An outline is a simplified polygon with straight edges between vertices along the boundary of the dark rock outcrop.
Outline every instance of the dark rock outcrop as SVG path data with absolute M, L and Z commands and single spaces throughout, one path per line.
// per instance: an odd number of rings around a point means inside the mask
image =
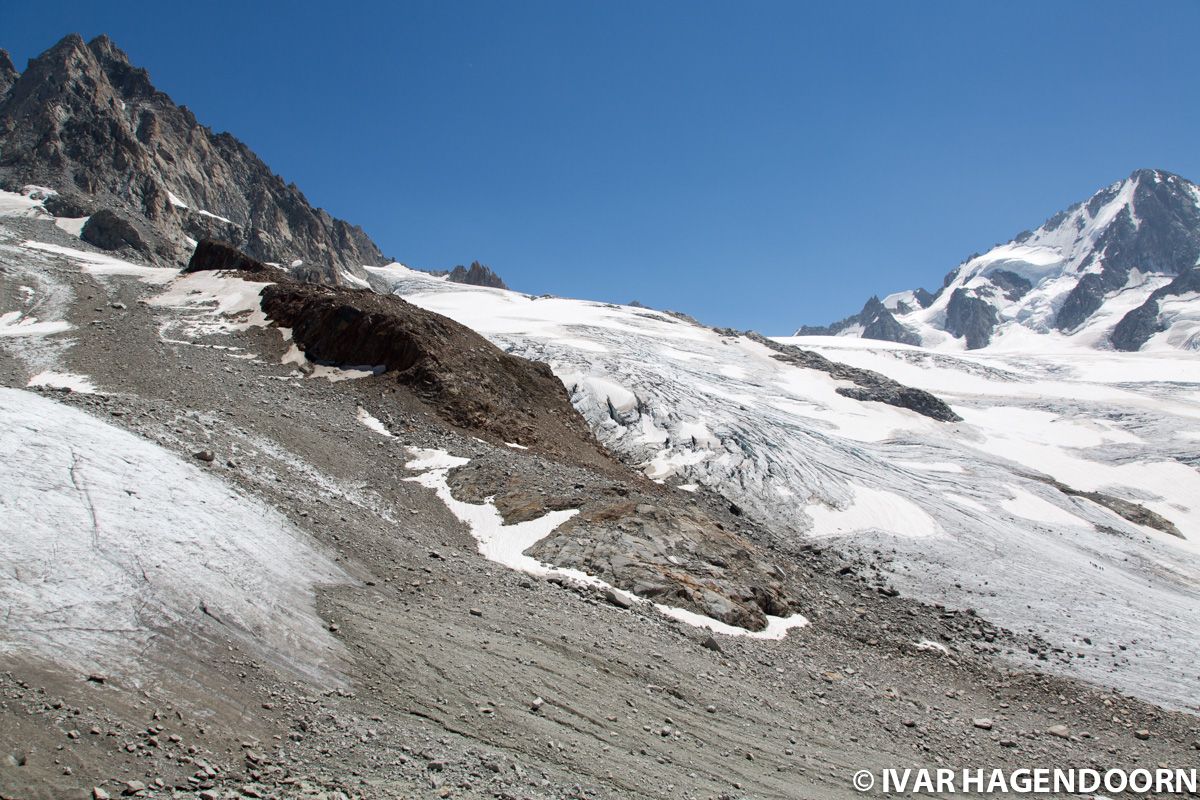
M 1194 292 L 1200 292 L 1200 267 L 1195 267 L 1177 276 L 1171 283 L 1154 291 L 1144 303 L 1126 314 L 1114 328 L 1110 336 L 1110 341 L 1117 350 L 1128 351 L 1137 351 L 1155 334 L 1165 329 L 1159 320 L 1160 300 L 1168 296 L 1176 296 Z
M 246 273 L 248 277 L 258 276 L 274 281 L 287 280 L 286 274 L 277 268 L 271 267 L 246 255 L 228 243 L 211 240 L 202 240 L 197 245 L 183 273 L 192 273 L 206 271 L 235 271 Z
M 775 358 L 801 367 L 823 371 L 836 379 L 854 382 L 854 387 L 838 387 L 837 393 L 857 400 L 879 402 L 910 410 L 939 421 L 958 422 L 962 420 L 946 402 L 924 390 L 906 386 L 884 375 L 873 371 L 834 362 L 817 353 L 800 348 L 781 344 L 753 332 L 741 334 L 768 347 L 776 352 Z
M 311 206 L 297 187 L 285 183 L 240 141 L 226 133 L 217 134 L 200 124 L 191 112 L 154 88 L 146 71 L 130 64 L 126 56 L 104 35 L 87 43 L 73 34 L 31 61 L 6 94 L 2 89 L 9 71 L 0 62 L 0 183 L 17 186 L 30 183 L 91 195 L 96 205 L 116 210 L 130 219 L 144 220 L 160 240 L 173 246 L 154 248 L 157 260 L 180 264 L 190 251 L 184 237 L 228 240 L 258 259 L 288 264 L 303 259 L 311 277 L 334 284 L 343 270 L 362 276 L 362 265 L 386 263 L 379 250 L 362 230 Z
M 1177 176 L 1153 170 L 1138 170 L 1131 175 L 1131 180 L 1136 180 L 1132 204 L 1122 209 L 1099 237 L 1090 257 L 1082 266 L 1087 268 L 1099 263 L 1101 270 L 1084 274 L 1065 300 L 1056 318 L 1055 325 L 1059 330 L 1068 331 L 1078 327 L 1100 308 L 1108 294 L 1125 286 L 1132 270 L 1176 276 L 1185 274 L 1200 261 L 1200 211 L 1186 181 Z M 1145 329 L 1145 313 L 1133 319 L 1119 337 L 1114 331 L 1114 340 L 1133 341 L 1133 329 Z M 1099 198 L 1109 197 L 1110 192 L 1101 192 L 1092 201 L 1093 206 Z
M 1200 260 L 1200 210 L 1188 182 L 1179 176 L 1155 170 L 1138 170 L 1130 176 L 1137 181 L 1131 206 L 1123 210 L 1097 241 L 1094 253 L 1102 262 L 1104 272 L 1113 275 L 1109 282 L 1123 285 L 1134 267 L 1146 273 L 1179 275 L 1195 266 Z
M 1011 301 L 1018 300 L 1032 290 L 1033 286 L 1029 280 L 1009 270 L 996 270 L 988 275 L 988 280 L 1001 290 L 1006 298 Z
M 1134 352 L 1141 349 L 1151 337 L 1162 330 L 1159 321 L 1159 306 L 1156 298 L 1151 297 L 1141 305 L 1124 315 L 1109 335 L 1109 339 L 1114 348 L 1119 351 Z
M 532 549 L 530 554 L 547 562 L 581 570 L 642 597 L 658 602 L 697 611 L 725 623 L 753 630 L 763 630 L 767 615 L 785 617 L 800 611 L 796 603 L 750 543 L 717 525 L 701 512 L 629 500 L 583 510 Z
M 618 469 L 617 463 L 598 444 L 582 418 L 571 404 L 566 390 L 547 365 L 507 354 L 467 327 L 391 295 L 380 295 L 367 291 L 288 282 L 269 285 L 263 291 L 262 308 L 269 318 L 292 331 L 292 339 L 312 361 L 352 366 L 380 366 L 452 424 L 502 442 L 515 442 L 579 463 Z
M 465 268 L 461 265 L 455 266 L 449 273 L 447 279 L 452 282 L 470 285 L 504 289 L 508 288 L 502 279 L 493 270 L 477 261 L 473 261 L 469 268 Z
M 1070 331 L 1082 324 L 1100 308 L 1108 291 L 1115 287 L 1110 287 L 1106 278 L 1100 273 L 1088 273 L 1083 276 L 1067 295 L 1055 318 L 1055 327 L 1062 331 Z
M 48 196 L 43 202 L 43 207 L 50 213 L 59 218 L 79 218 L 89 216 L 96 212 L 93 204 L 81 196 L 73 193 L 59 193 Z
M 80 236 L 82 240 L 104 250 L 115 251 L 127 249 L 145 256 L 153 256 L 152 247 L 143 234 L 129 219 L 109 209 L 102 209 L 92 215 L 83 226 Z
M 1028 477 L 1042 481 L 1068 496 L 1086 499 L 1106 508 L 1130 522 L 1157 530 L 1180 539 L 1185 538 L 1174 523 L 1140 504 L 1099 492 L 1078 490 L 1047 476 L 1029 475 Z
M 899 342 L 903 344 L 920 344 L 920 337 L 899 323 L 889 310 L 883 307 L 883 303 L 876 300 L 878 304 L 872 319 L 863 328 L 863 339 L 879 339 L 883 342 Z
M 921 308 L 927 308 L 933 303 L 937 296 L 936 294 L 930 292 L 923 288 L 919 288 L 914 291 L 914 297 Z
M 889 309 L 885 307 L 878 297 L 874 296 L 869 299 L 860 312 L 845 318 L 828 326 L 804 326 L 796 331 L 796 336 L 833 336 L 853 326 L 863 326 L 862 338 L 896 342 L 913 345 L 920 345 L 920 338 L 913 332 L 899 323 Z
M 954 289 L 947 307 L 945 325 L 945 330 L 956 337 L 965 339 L 967 349 L 980 349 L 990 343 L 992 333 L 998 321 L 996 309 L 989 303 L 962 288 Z

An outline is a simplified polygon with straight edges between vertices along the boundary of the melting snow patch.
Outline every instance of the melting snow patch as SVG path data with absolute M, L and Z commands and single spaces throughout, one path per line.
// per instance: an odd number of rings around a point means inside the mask
M 408 448 L 414 459 L 406 463 L 407 468 L 415 470 L 427 470 L 420 475 L 407 479 L 432 489 L 458 519 L 468 525 L 477 541 L 479 552 L 487 558 L 519 571 L 542 576 L 556 572 L 585 582 L 599 585 L 598 581 L 576 570 L 558 570 L 523 553 L 547 536 L 568 519 L 576 515 L 578 510 L 552 511 L 537 519 L 511 525 L 504 525 L 500 513 L 490 501 L 479 505 L 464 502 L 454 498 L 448 485 L 447 476 L 450 469 L 468 463 L 469 459 L 451 456 L 446 451 Z
M 314 364 L 309 377 L 316 378 L 323 378 L 331 382 L 360 379 L 379 375 L 386 371 L 386 365 L 344 367 L 332 365 Z
M 84 226 L 91 217 L 81 217 L 79 218 L 56 218 L 54 222 L 56 226 L 65 232 L 76 237 L 80 237 Z
M 406 480 L 431 488 L 454 515 L 468 526 L 477 542 L 479 551 L 484 557 L 515 570 L 538 576 L 559 575 L 585 584 L 612 591 L 634 603 L 646 602 L 640 598 L 579 570 L 551 566 L 524 553 L 576 514 L 578 509 L 552 511 L 537 519 L 505 526 L 501 515 L 490 499 L 483 504 L 471 504 L 453 498 L 446 478 L 450 469 L 469 463 L 469 459 L 453 456 L 444 450 L 411 448 L 407 450 L 414 457 L 404 465 L 411 470 L 426 470 L 421 474 Z M 807 625 L 807 619 L 800 615 L 783 618 L 767 616 L 768 624 L 764 631 L 753 632 L 723 623 L 695 612 L 655 603 L 654 607 L 665 615 L 694 626 L 709 629 L 717 633 L 781 640 L 789 630 Z
M 784 638 L 789 630 L 805 627 L 809 622 L 804 616 L 799 614 L 784 618 L 767 615 L 767 627 L 761 631 L 751 631 L 724 623 L 692 611 L 655 603 L 654 607 L 665 615 L 698 628 L 706 628 L 716 633 L 734 636 L 745 636 L 750 638 L 778 640 Z
M 54 320 L 39 322 L 35 317 L 25 316 L 19 311 L 0 313 L 0 337 L 43 336 L 62 332 L 72 329 L 71 323 L 62 320 Z
M 37 198 L 30 196 L 36 192 L 17 193 L 5 191 L 0 191 L 0 216 L 33 217 L 40 217 L 46 214 L 42 206 L 44 195 Z M 47 190 L 51 195 L 54 191 Z M 24 187 L 28 190 L 34 187 Z
M 356 414 L 357 421 L 369 429 L 385 437 L 392 438 L 393 434 L 389 431 L 382 421 L 372 415 L 366 409 L 359 407 Z
M 46 387 L 60 389 L 69 389 L 75 392 L 90 394 L 96 393 L 96 388 L 87 377 L 71 373 L 64 373 L 47 370 L 32 377 L 27 384 L 28 387 Z
M 511 442 L 505 442 L 506 446 L 514 449 L 523 450 L 527 450 L 528 447 L 517 443 Z
M 140 278 L 144 283 L 155 284 L 167 283 L 179 274 L 176 269 L 152 267 L 135 264 L 109 256 L 47 243 L 29 240 L 22 242 L 22 247 L 52 253 L 70 258 L 79 264 L 85 273 L 97 276 L 126 276 Z
M 310 362 L 305 354 L 294 342 L 281 360 L 282 365 L 292 364 L 299 368 L 299 372 L 309 378 L 322 378 L 332 382 L 359 379 L 376 376 L 386 371 L 386 365 L 346 367 L 335 365 Z M 291 340 L 291 330 L 286 328 L 278 328 L 286 341 Z
M 364 289 L 372 288 L 369 282 L 342 269 L 340 276 L 344 282 L 353 287 Z M 292 266 L 298 266 L 301 264 L 295 264 Z
M 165 292 L 150 300 L 150 305 L 173 309 L 186 315 L 182 325 L 186 334 L 194 338 L 207 335 L 243 331 L 253 327 L 265 327 L 271 323 L 261 309 L 259 295 L 267 283 L 247 281 L 210 272 L 201 272 L 178 277 Z
M 946 645 L 926 639 L 916 643 L 916 648 L 921 651 L 937 652 L 943 655 L 948 655 L 949 651 Z

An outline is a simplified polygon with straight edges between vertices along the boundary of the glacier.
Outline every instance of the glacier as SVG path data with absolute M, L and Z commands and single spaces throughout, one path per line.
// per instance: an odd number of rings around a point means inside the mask
M 955 608 L 969 608 L 998 624 L 1042 637 L 1058 652 L 1040 668 L 1060 669 L 1166 705 L 1197 710 L 1200 602 L 1200 358 L 1177 352 L 1116 353 L 1066 345 L 1032 353 L 997 350 L 952 352 L 848 337 L 787 337 L 775 339 L 934 393 L 949 403 L 964 421 L 942 423 L 904 409 L 841 396 L 836 389 L 847 384 L 821 372 L 781 362 L 770 347 L 745 336 L 712 329 L 654 310 L 456 285 L 397 264 L 367 270 L 373 286 L 472 327 L 508 352 L 549 363 L 602 443 L 650 477 L 683 490 L 710 490 L 796 542 L 815 542 L 874 560 L 901 592 Z M 1121 502 L 1152 513 L 1134 521 L 1111 510 Z M 1147 518 L 1165 521 L 1175 533 L 1146 524 Z M 1015 663 L 1039 657 L 1030 653 L 1011 653 Z

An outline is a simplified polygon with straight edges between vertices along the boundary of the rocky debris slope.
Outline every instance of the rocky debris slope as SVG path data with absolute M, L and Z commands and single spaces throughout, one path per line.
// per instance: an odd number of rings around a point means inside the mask
M 0 64 L 0 186 L 14 190 L 27 183 L 55 188 L 77 212 L 87 206 L 123 220 L 121 228 L 144 223 L 153 233 L 138 244 L 122 236 L 101 235 L 92 241 L 102 247 L 131 245 L 143 256 L 181 264 L 190 248 L 185 239 L 217 238 L 230 241 L 258 259 L 290 265 L 297 261 L 306 278 L 336 284 L 342 271 L 362 276 L 362 265 L 386 263 L 378 248 L 361 229 L 310 205 L 300 190 L 273 173 L 248 147 L 228 133 L 214 133 L 199 123 L 189 110 L 154 88 L 146 71 L 137 67 L 104 35 L 87 43 L 73 33 L 33 60 L 18 77 L 6 56 Z
M 431 405 L 450 423 L 502 442 L 512 442 L 556 456 L 591 464 L 615 466 L 571 406 L 563 386 L 545 365 L 505 353 L 474 332 L 451 320 L 412 305 L 399 298 L 366 291 L 288 282 L 270 285 L 263 290 L 262 307 L 269 319 L 290 330 L 293 339 L 310 360 L 342 365 L 380 367 Z
M 1200 187 L 1175 174 L 1145 168 L 1055 215 L 1035 231 L 1027 231 L 981 255 L 973 256 L 947 275 L 942 288 L 934 296 L 922 289 L 890 295 L 881 302 L 872 298 L 862 312 L 825 328 L 801 327 L 796 335 L 847 335 L 935 347 L 981 349 L 1010 334 L 1019 337 L 1022 330 L 1062 337 L 1087 347 L 1139 350 L 1154 338 L 1160 346 L 1172 349 L 1200 348 L 1200 310 L 1193 290 L 1167 285 L 1185 278 L 1200 263 Z M 1160 308 L 1160 300 L 1168 295 L 1178 298 L 1169 309 Z

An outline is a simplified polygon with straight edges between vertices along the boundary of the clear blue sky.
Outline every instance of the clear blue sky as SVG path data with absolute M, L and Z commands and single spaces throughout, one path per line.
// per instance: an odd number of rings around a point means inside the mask
M 1039 224 L 1051 213 L 1140 167 L 1158 167 L 1200 179 L 1200 70 L 1197 65 L 1200 2 L 837 2 L 562 2 L 266 3 L 7 2 L 0 40 L 19 66 L 72 30 L 88 38 L 105 31 L 169 94 L 214 129 L 234 132 L 315 204 L 363 226 L 389 255 L 416 267 L 443 268 L 477 259 L 493 266 L 516 289 L 682 309 L 708 322 L 778 333 L 855 312 L 868 296 L 923 284 L 932 290 L 963 257 Z

